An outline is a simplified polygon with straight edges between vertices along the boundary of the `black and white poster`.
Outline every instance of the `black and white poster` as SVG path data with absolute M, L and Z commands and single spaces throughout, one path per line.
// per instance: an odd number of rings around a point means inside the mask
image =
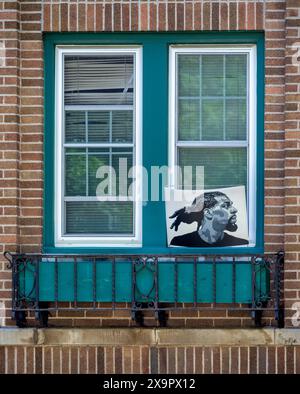
M 173 247 L 222 247 L 248 245 L 249 243 L 245 189 L 243 186 L 229 188 L 199 191 L 175 190 L 177 189 L 166 188 L 165 192 L 166 198 L 166 215 L 168 246 Z

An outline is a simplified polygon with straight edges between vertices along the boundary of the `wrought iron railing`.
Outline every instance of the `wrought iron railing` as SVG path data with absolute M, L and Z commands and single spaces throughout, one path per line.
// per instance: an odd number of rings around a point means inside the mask
M 96 255 L 92 256 L 82 255 L 14 254 L 5 251 L 5 256 L 12 271 L 12 316 L 19 327 L 26 326 L 26 312 L 34 311 L 35 317 L 43 326 L 47 325 L 49 313 L 54 311 L 109 310 L 128 309 L 133 319 L 143 325 L 143 311 L 152 310 L 162 326 L 166 324 L 167 312 L 184 308 L 186 310 L 230 310 L 249 311 L 256 325 L 260 325 L 264 311 L 272 311 L 273 317 L 279 326 L 283 325 L 282 280 L 284 253 L 249 256 L 227 256 L 137 255 Z

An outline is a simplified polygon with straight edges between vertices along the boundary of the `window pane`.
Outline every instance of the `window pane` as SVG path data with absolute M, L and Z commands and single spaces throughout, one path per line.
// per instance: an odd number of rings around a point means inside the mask
M 128 195 L 128 189 L 132 182 L 132 178 L 127 177 L 128 172 L 133 165 L 133 160 L 132 149 L 125 148 L 121 149 L 112 149 L 112 167 L 114 168 L 116 176 L 116 191 L 117 195 Z M 120 182 L 123 182 L 124 178 L 126 173 L 127 184 L 126 188 L 126 180 L 120 187 Z M 121 180 L 120 177 L 120 169 L 121 171 Z
M 200 57 L 197 55 L 178 55 L 178 73 L 179 77 L 178 86 L 178 93 L 179 97 L 185 96 L 189 97 L 194 96 L 200 96 Z
M 202 140 L 224 140 L 224 123 L 223 104 L 224 106 L 223 100 L 207 99 L 203 99 L 202 104 Z
M 65 202 L 66 210 L 66 234 L 84 234 L 107 235 L 111 234 L 132 235 L 133 233 L 133 202 L 85 202 L 81 201 L 73 202 Z
M 202 55 L 202 96 L 223 96 L 224 80 L 224 75 L 223 71 L 224 67 L 224 55 Z
M 247 54 L 202 54 L 192 55 L 178 54 L 177 81 L 178 88 L 177 97 L 177 118 L 178 140 L 183 141 L 215 141 L 246 140 L 247 130 Z
M 133 112 L 131 111 L 112 111 L 112 142 L 117 143 L 127 143 L 132 142 L 133 132 Z
M 226 140 L 247 140 L 247 116 L 246 99 L 226 99 Z
M 107 111 L 89 111 L 88 114 L 88 142 L 92 143 L 96 143 L 109 142 L 110 117 L 110 113 Z
M 83 111 L 66 111 L 65 114 L 65 142 L 68 143 L 84 143 L 86 138 L 86 125 L 85 112 Z
M 243 54 L 237 55 L 226 55 L 226 96 L 246 96 L 247 90 L 247 55 Z
M 85 149 L 71 149 L 67 148 L 65 156 L 65 196 L 86 196 L 86 160 Z
M 64 74 L 65 88 L 65 105 L 73 105 L 77 104 L 84 105 L 88 105 L 115 104 L 120 105 L 124 104 L 128 105 L 133 104 L 133 76 L 134 70 L 133 63 L 135 58 L 131 55 L 107 55 L 103 54 L 90 56 L 80 55 L 76 56 L 70 55 L 65 55 L 64 62 L 65 70 Z
M 193 187 L 196 187 L 195 176 L 195 166 L 204 166 L 204 189 L 210 189 L 228 187 L 244 185 L 247 186 L 247 148 L 229 148 L 179 148 L 178 157 L 179 155 L 179 164 L 181 168 L 184 166 L 193 166 Z
M 199 100 L 180 99 L 178 105 L 178 139 L 183 141 L 188 140 L 198 140 L 200 137 L 200 114 L 199 107 L 200 105 Z

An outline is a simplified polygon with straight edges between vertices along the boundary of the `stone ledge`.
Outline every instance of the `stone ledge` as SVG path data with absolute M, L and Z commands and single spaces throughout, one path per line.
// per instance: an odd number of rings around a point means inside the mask
M 54 328 L 42 329 L 28 328 L 30 329 L 6 328 L 0 328 L 0 346 L 31 346 L 35 345 L 48 346 L 78 346 L 82 345 L 101 346 L 172 346 L 265 346 L 288 345 L 300 345 L 300 329 L 276 329 L 272 328 L 260 329 L 161 329 L 142 329 L 136 328 L 128 329 L 124 328 L 100 329 L 58 329 Z

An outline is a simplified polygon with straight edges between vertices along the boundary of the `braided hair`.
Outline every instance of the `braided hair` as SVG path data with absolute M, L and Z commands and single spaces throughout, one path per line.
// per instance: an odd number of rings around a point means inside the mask
M 177 231 L 180 224 L 185 223 L 190 224 L 196 221 L 197 223 L 197 231 L 201 225 L 204 215 L 204 210 L 208 208 L 212 208 L 217 202 L 216 197 L 224 197 L 222 196 L 228 197 L 224 193 L 217 191 L 212 192 L 207 192 L 195 198 L 191 206 L 187 206 L 178 210 L 174 212 L 174 214 L 169 217 L 171 219 L 176 218 L 172 224 L 170 228 L 171 230 L 174 226 L 175 231 Z

